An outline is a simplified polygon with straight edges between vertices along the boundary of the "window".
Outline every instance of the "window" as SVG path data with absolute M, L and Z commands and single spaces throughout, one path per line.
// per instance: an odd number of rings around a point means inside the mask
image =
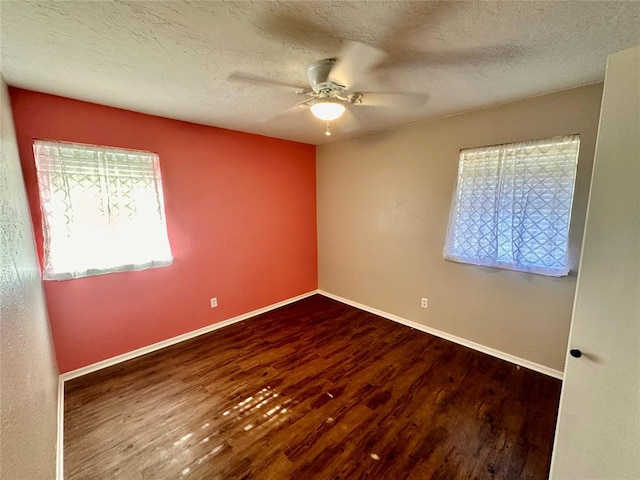
M 443 257 L 454 261 L 554 276 L 568 275 L 568 235 L 579 147 L 579 135 L 542 140 L 470 149 L 460 151 L 457 186 L 453 198 Z
M 121 271 L 136 270 L 168 265 L 172 262 L 165 221 L 159 160 L 155 153 L 46 141 L 34 141 L 34 148 L 42 213 L 44 244 L 44 278 L 59 280 Z

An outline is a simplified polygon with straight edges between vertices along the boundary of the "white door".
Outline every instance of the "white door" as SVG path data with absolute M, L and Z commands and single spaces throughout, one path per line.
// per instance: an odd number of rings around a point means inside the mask
M 574 479 L 640 480 L 640 46 L 609 56 L 607 68 L 584 242 L 576 293 L 569 348 L 582 351 L 581 358 L 567 357 L 550 477 L 555 480 Z

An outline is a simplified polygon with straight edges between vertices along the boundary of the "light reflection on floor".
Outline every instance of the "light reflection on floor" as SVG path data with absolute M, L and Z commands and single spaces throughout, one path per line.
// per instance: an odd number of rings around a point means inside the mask
M 290 408 L 285 407 L 292 401 L 288 399 L 283 402 L 278 393 L 272 391 L 271 387 L 267 386 L 258 392 L 240 401 L 220 414 L 227 422 L 241 424 L 243 432 L 257 431 L 269 427 L 277 426 L 286 420 Z M 186 476 L 193 472 L 192 468 L 209 460 L 224 449 L 224 445 L 220 444 L 181 470 L 181 475 Z M 194 431 L 185 434 L 174 442 L 173 446 L 178 449 L 184 454 L 190 450 L 188 442 L 194 435 Z M 201 445 L 210 441 L 219 432 L 215 431 L 209 434 L 194 445 Z M 209 428 L 211 423 L 206 422 L 199 428 L 203 430 Z M 268 411 L 260 410 L 268 405 L 270 407 Z M 281 402 L 274 405 L 277 401 Z

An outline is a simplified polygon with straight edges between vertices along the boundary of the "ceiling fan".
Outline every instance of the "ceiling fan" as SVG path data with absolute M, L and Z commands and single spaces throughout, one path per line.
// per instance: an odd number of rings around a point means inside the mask
M 319 60 L 309 65 L 306 72 L 310 87 L 304 87 L 280 81 L 237 72 L 230 75 L 229 80 L 292 88 L 295 94 L 311 97 L 292 106 L 282 114 L 301 107 L 308 108 L 315 117 L 327 123 L 325 135 L 331 135 L 328 123 L 341 117 L 353 106 L 392 107 L 419 107 L 425 104 L 427 96 L 422 94 L 391 92 L 374 92 L 353 90 L 353 86 L 362 82 L 361 77 L 367 73 L 387 55 L 383 51 L 370 45 L 358 42 L 349 42 L 338 57 Z

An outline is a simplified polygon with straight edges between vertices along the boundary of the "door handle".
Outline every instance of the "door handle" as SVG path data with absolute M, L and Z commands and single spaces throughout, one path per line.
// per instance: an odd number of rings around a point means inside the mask
M 570 352 L 569 352 L 572 357 L 576 358 L 580 358 L 582 355 L 582 354 L 581 350 L 577 349 L 571 349 Z

